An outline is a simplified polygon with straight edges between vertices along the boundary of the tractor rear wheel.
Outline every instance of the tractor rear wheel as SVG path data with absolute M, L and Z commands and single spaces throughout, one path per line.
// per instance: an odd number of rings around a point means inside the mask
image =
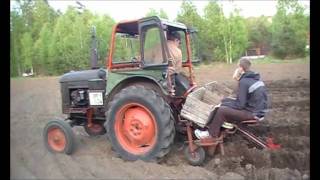
M 175 132 L 173 116 L 171 114 L 171 109 L 161 96 L 154 91 L 141 86 L 137 85 L 135 86 L 130 86 L 122 90 L 114 96 L 113 100 L 109 103 L 107 112 L 106 113 L 106 118 L 105 127 L 107 131 L 108 137 L 116 153 L 117 153 L 124 159 L 133 161 L 139 159 L 146 161 L 158 161 L 169 152 L 174 140 Z
M 52 120 L 45 126 L 43 134 L 45 146 L 50 152 L 59 153 L 71 154 L 74 148 L 74 134 L 70 125 L 66 122 L 62 120 Z

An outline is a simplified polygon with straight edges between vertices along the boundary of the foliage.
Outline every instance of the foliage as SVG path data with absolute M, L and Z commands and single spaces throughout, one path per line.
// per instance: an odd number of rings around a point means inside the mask
M 205 29 L 204 23 L 202 17 L 198 14 L 196 6 L 190 1 L 183 1 L 181 5 L 181 10 L 179 11 L 175 21 L 177 21 L 185 24 L 186 26 L 196 28 L 198 32 L 197 39 L 198 37 L 197 41 L 194 41 L 195 43 L 200 42 L 198 46 L 200 47 L 197 47 L 197 44 L 192 44 L 195 45 L 192 50 L 193 50 L 192 54 L 200 53 L 200 58 L 206 60 L 210 59 L 210 54 L 205 43 L 203 43 L 206 39 L 205 34 L 203 33 Z M 201 50 L 201 52 L 195 52 L 196 47 L 197 48 L 202 49 Z
M 22 48 L 21 51 L 21 58 L 23 58 L 24 59 L 23 66 L 25 69 L 26 70 L 32 69 L 32 60 L 34 52 L 33 51 L 32 47 L 33 42 L 31 34 L 29 32 L 25 32 L 22 36 L 21 43 Z
M 74 7 L 69 7 L 64 14 L 60 14 L 52 9 L 45 1 L 19 1 L 17 3 L 19 8 L 11 11 L 10 25 L 11 59 L 11 76 L 16 76 L 20 75 L 27 70 L 32 68 L 36 74 L 49 75 L 57 75 L 72 70 L 88 69 L 91 50 L 91 32 L 92 26 L 96 26 L 97 31 L 99 66 L 105 65 L 105 58 L 108 50 L 110 37 L 113 24 L 115 23 L 113 19 L 106 15 L 102 16 L 95 15 L 86 9 L 80 12 Z
M 268 17 L 264 16 L 259 16 L 261 17 L 251 17 L 246 19 L 246 24 L 248 32 L 248 46 L 251 47 L 257 47 L 269 45 L 271 42 L 271 36 L 272 38 L 271 29 L 271 21 L 269 21 Z
M 22 17 L 21 17 L 17 11 L 13 11 L 11 12 L 10 13 L 10 22 L 11 20 L 10 27 L 10 61 L 11 59 L 10 66 L 10 75 L 13 76 L 17 76 L 22 74 L 22 63 L 23 63 L 21 55 L 21 42 L 20 40 L 22 35 L 24 31 L 24 25 Z
M 156 9 L 152 8 L 151 7 L 147 13 L 146 12 L 146 17 L 149 16 L 157 16 L 164 19 L 168 19 L 168 16 L 165 11 L 161 8 L 160 9 L 158 12 Z
M 227 63 L 232 63 L 234 59 L 236 59 L 243 55 L 248 45 L 248 33 L 246 28 L 244 19 L 240 16 L 238 11 L 236 9 L 235 14 L 231 13 L 230 17 L 228 19 L 226 25 L 227 23 L 226 41 L 224 42 L 228 45 L 225 45 L 230 49 L 226 50 L 226 54 L 227 54 L 225 58 L 228 59 Z
M 293 63 L 306 64 L 310 63 L 310 59 L 307 55 L 307 57 L 300 58 L 296 58 L 288 60 L 280 59 L 275 57 L 269 56 L 265 56 L 267 57 L 252 60 L 251 62 L 254 64 L 262 64 L 279 63 Z
M 309 31 L 309 18 L 304 13 L 304 8 L 299 4 L 297 0 L 278 0 L 277 8 L 277 12 L 273 19 L 272 26 L 272 50 L 274 55 L 283 59 L 284 58 L 297 57 L 301 57 L 305 55 L 305 49 L 307 42 L 306 38 Z
M 210 1 L 204 10 L 204 17 L 202 17 L 198 14 L 195 6 L 189 1 L 184 1 L 181 6 L 181 12 L 177 15 L 177 20 L 182 22 L 190 26 L 196 26 L 199 30 L 199 39 L 201 43 L 200 46 L 202 59 L 207 60 L 224 60 L 229 63 L 232 63 L 233 59 L 238 57 L 242 55 L 247 46 L 247 32 L 244 19 L 240 16 L 238 11 L 228 17 L 224 15 L 222 8 L 216 1 Z
M 91 56 L 91 30 L 94 25 L 97 33 L 98 63 L 100 67 L 104 66 L 109 49 L 112 27 L 115 23 L 114 19 L 107 15 L 100 15 L 94 14 L 86 9 L 79 10 L 74 7 L 69 7 L 65 13 L 62 13 L 53 9 L 46 0 L 39 0 L 35 1 L 29 0 L 15 0 L 16 8 L 10 10 L 10 73 L 11 77 L 20 76 L 26 71 L 32 69 L 38 75 L 58 75 L 73 70 L 88 69 Z M 198 38 L 200 53 L 200 57 L 208 63 L 214 61 L 224 61 L 230 64 L 236 59 L 244 55 L 247 48 L 257 46 L 270 46 L 273 54 L 278 58 L 288 58 L 303 57 L 307 55 L 306 46 L 308 42 L 309 28 L 309 15 L 305 15 L 305 9 L 295 0 L 278 0 L 277 12 L 270 22 L 268 17 L 263 16 L 255 18 L 242 18 L 238 9 L 234 9 L 230 14 L 226 15 L 223 11 L 222 7 L 217 0 L 213 0 L 208 3 L 204 9 L 203 14 L 201 16 L 192 1 L 184 0 L 181 4 L 178 14 L 174 21 L 182 22 L 189 27 L 195 27 L 198 31 Z M 122 38 L 116 45 L 116 50 L 113 56 L 126 60 L 136 55 L 140 47 L 138 39 L 130 38 Z M 151 8 L 145 16 L 158 16 L 165 19 L 169 19 L 164 9 L 155 9 Z M 193 43 L 192 50 L 193 57 L 198 53 Z M 151 36 L 148 41 L 155 43 L 156 37 Z M 127 47 L 131 46 L 131 41 L 134 51 Z M 185 47 L 183 50 L 185 58 Z M 181 45 L 185 45 L 184 40 Z M 193 38 L 191 42 L 195 42 Z

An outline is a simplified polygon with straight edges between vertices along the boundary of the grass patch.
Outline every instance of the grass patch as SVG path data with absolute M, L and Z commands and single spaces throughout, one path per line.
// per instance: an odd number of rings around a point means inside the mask
M 267 56 L 263 58 L 253 59 L 251 60 L 252 64 L 268 64 L 285 63 L 303 64 L 307 64 L 310 63 L 310 56 L 304 57 L 305 58 L 287 59 L 279 59 L 269 56 Z M 215 62 L 207 63 L 209 62 L 203 63 L 201 63 L 194 66 L 195 69 L 200 69 L 204 67 L 222 66 L 233 66 L 238 63 L 238 60 L 235 60 L 232 64 L 228 64 L 224 62 L 218 61 L 220 62 Z
M 265 64 L 274 63 L 272 64 L 277 63 L 295 63 L 300 64 L 300 63 L 304 64 L 305 63 L 309 63 L 310 61 L 310 57 L 308 56 L 303 58 L 289 59 L 279 59 L 272 57 L 268 56 L 266 57 L 257 59 L 253 59 L 251 62 L 254 64 Z
M 40 75 L 40 76 L 25 77 L 20 76 L 14 77 L 10 77 L 10 80 L 19 81 L 20 80 L 33 79 L 48 78 L 54 78 L 59 76 L 44 76 Z
M 236 63 L 228 64 L 224 62 L 213 62 L 209 63 L 201 63 L 192 67 L 194 67 L 194 69 L 200 69 L 204 68 L 217 67 L 217 66 L 220 67 L 235 66 Z
M 16 76 L 18 77 L 10 77 L 10 80 L 23 80 L 27 78 L 18 76 Z

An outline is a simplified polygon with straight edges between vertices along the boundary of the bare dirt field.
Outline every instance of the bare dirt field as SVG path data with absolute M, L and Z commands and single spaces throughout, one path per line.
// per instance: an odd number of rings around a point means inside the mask
M 76 135 L 76 148 L 73 155 L 53 154 L 46 150 L 43 141 L 42 132 L 46 123 L 53 119 L 66 117 L 61 112 L 60 91 L 57 77 L 11 79 L 10 126 L 10 167 L 11 179 L 169 179 L 249 179 L 256 180 L 309 179 L 310 145 L 310 103 L 309 64 L 276 63 L 278 64 L 255 64 L 253 70 L 260 72 L 268 88 L 272 102 L 272 108 L 265 120 L 277 142 L 283 146 L 279 151 L 258 150 L 249 147 L 244 139 L 236 135 L 226 141 L 225 146 L 225 156 L 221 156 L 218 152 L 214 157 L 208 157 L 204 165 L 200 167 L 195 167 L 188 164 L 182 153 L 180 144 L 178 141 L 163 161 L 159 163 L 149 163 L 141 161 L 127 162 L 117 157 L 111 149 L 111 145 L 105 135 L 95 138 L 89 137 L 81 127 L 73 128 Z M 234 83 L 231 78 L 235 65 L 229 65 L 217 64 L 208 66 L 195 67 L 196 79 L 199 85 L 212 81 L 224 82 L 234 88 Z

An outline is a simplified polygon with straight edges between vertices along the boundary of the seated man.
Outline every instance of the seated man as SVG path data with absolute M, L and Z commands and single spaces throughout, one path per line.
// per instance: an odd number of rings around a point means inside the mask
M 234 99 L 230 98 L 226 98 L 222 100 L 221 105 L 217 111 L 214 117 L 208 125 L 208 131 L 204 131 L 196 130 L 195 133 L 198 138 L 204 138 L 212 136 L 214 138 L 218 138 L 220 134 L 220 129 L 222 125 L 225 121 L 230 122 L 240 122 L 245 120 L 258 119 L 264 116 L 268 107 L 268 99 L 265 85 L 260 79 L 260 74 L 250 71 L 251 64 L 249 60 L 244 58 L 239 60 L 238 68 L 235 72 L 233 78 L 239 81 L 239 85 L 236 98 Z

